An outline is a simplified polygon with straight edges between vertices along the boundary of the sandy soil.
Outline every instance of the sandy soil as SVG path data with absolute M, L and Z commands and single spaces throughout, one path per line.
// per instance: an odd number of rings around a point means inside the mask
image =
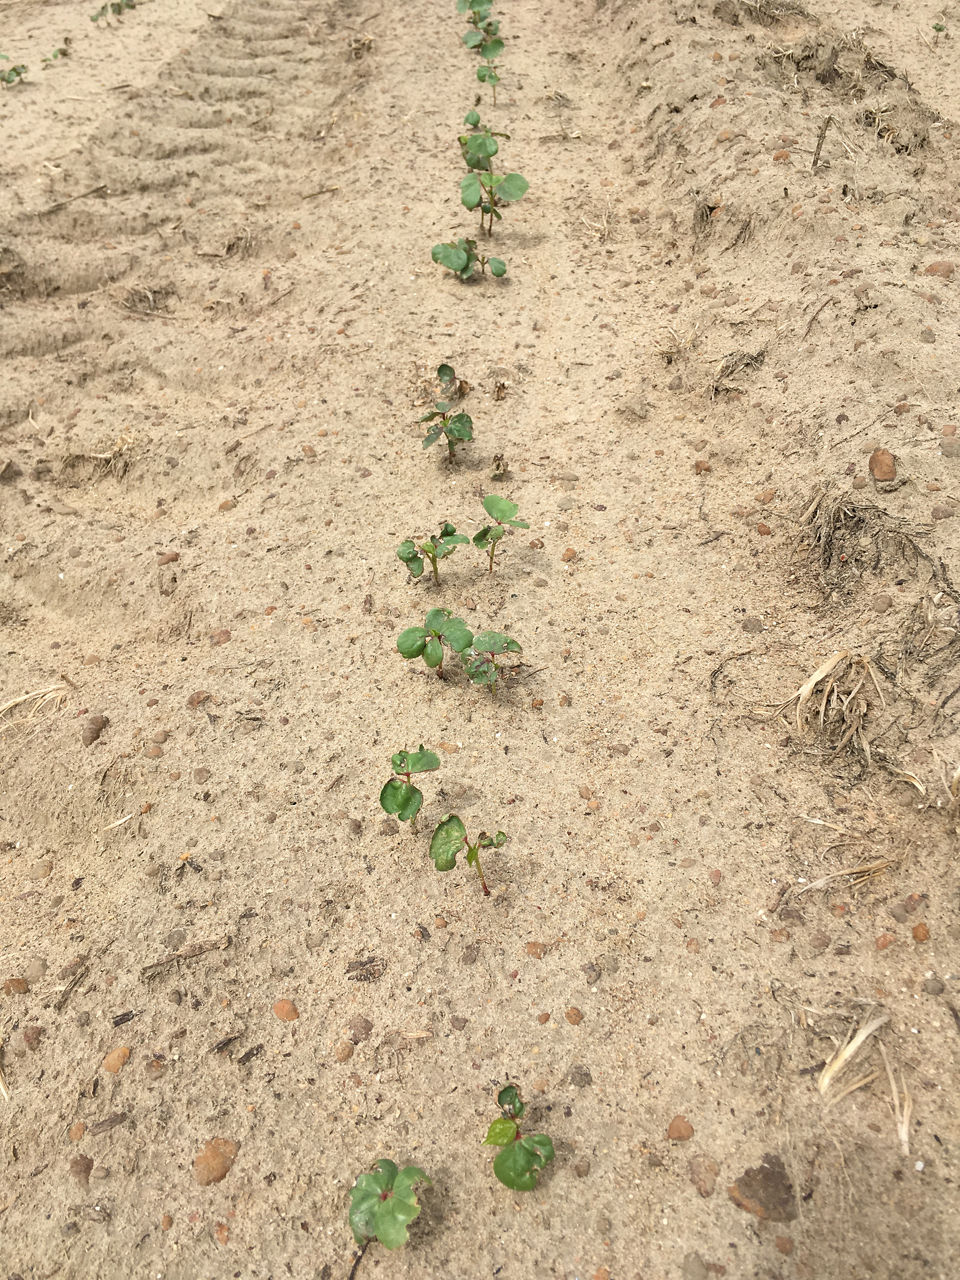
M 960 269 L 955 111 L 960 86 L 951 12 L 885 1 L 503 2 L 504 71 L 496 108 L 481 106 L 531 190 L 494 233 L 509 275 L 466 287 L 429 261 L 433 242 L 469 232 L 455 135 L 479 88 L 450 3 L 146 4 L 101 30 L 81 5 L 6 5 L 0 50 L 30 67 L 26 82 L 0 94 L 0 484 L 2 787 L 0 795 L 1 1264 L 13 1277 L 347 1277 L 354 1253 L 345 1213 L 351 1180 L 381 1155 L 423 1165 L 434 1179 L 404 1252 L 368 1251 L 363 1275 L 646 1280 L 944 1278 L 955 1268 L 960 974 L 957 858 Z M 448 812 L 511 837 L 488 861 L 489 900 L 466 870 L 438 876 L 419 836 L 385 819 L 376 802 L 394 750 L 425 742 L 443 762 L 425 782 L 424 829 Z M 524 661 L 495 700 L 453 670 L 444 682 L 396 654 L 395 636 L 437 603 L 520 640 Z M 449 560 L 440 587 L 409 581 L 394 548 L 448 519 L 472 533 L 490 491 L 512 498 L 532 527 L 503 544 L 492 577 L 471 547 Z M 512 1194 L 494 1180 L 481 1140 L 503 1081 L 518 1081 L 558 1154 L 536 1193 Z M 441 359 L 467 379 L 476 439 L 452 465 L 419 439 Z M 857 1027 L 887 1017 L 823 1095 L 822 1068 Z M 212 1138 L 237 1153 L 223 1179 L 202 1186 L 194 1160 Z M 70 58 L 40 69 L 68 35 Z

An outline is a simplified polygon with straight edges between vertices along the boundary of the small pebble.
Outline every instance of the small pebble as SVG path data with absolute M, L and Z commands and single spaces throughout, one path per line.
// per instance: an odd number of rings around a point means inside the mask
M 334 1051 L 335 1056 L 338 1062 L 343 1063 L 347 1062 L 352 1056 L 354 1052 L 354 1045 L 348 1041 L 342 1041 L 336 1047 Z
M 104 1071 L 113 1074 L 118 1074 L 129 1059 L 131 1051 L 129 1047 L 125 1046 L 121 1046 L 107 1054 L 103 1060 L 102 1065 Z
M 690 1140 L 694 1134 L 694 1129 L 687 1119 L 685 1115 L 679 1114 L 671 1120 L 667 1130 L 667 1137 L 672 1141 L 681 1142 Z
M 222 1181 L 230 1170 L 240 1149 L 240 1144 L 227 1138 L 217 1137 L 206 1142 L 194 1161 L 194 1175 L 198 1185 L 205 1186 Z
M 566 1020 L 572 1025 L 576 1026 L 582 1022 L 583 1016 L 581 1010 L 576 1007 L 572 1006 L 566 1010 L 565 1015 Z
M 295 1021 L 300 1017 L 299 1012 L 295 1004 L 288 999 L 278 999 L 273 1006 L 273 1012 L 278 1019 L 285 1021 Z

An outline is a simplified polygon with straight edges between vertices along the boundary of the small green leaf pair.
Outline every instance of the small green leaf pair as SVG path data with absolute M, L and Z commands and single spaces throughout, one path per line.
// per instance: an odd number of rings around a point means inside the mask
M 481 231 L 486 230 L 487 234 L 492 234 L 493 219 L 502 220 L 501 205 L 521 199 L 530 187 L 528 181 L 518 173 L 498 175 L 491 172 L 471 171 L 460 181 L 461 202 L 467 210 L 481 209 Z
M 516 1086 L 509 1085 L 499 1091 L 497 1100 L 503 1114 L 491 1123 L 483 1144 L 502 1148 L 493 1163 L 494 1173 L 502 1184 L 514 1190 L 535 1190 L 540 1170 L 556 1157 L 551 1139 L 545 1134 L 523 1135 L 518 1124 L 526 1109 Z
M 408 1166 L 400 1170 L 392 1160 L 380 1159 L 374 1165 L 376 1172 L 360 1174 L 350 1193 L 349 1223 L 356 1243 L 364 1248 L 374 1238 L 390 1250 L 399 1248 L 408 1241 L 408 1225 L 419 1216 L 421 1209 L 416 1196 L 416 1189 L 419 1184 L 431 1185 L 431 1180 L 420 1167 Z
M 464 117 L 464 123 L 472 128 L 474 132 L 457 135 L 464 161 L 469 169 L 489 172 L 491 168 L 490 159 L 499 152 L 498 138 L 509 139 L 510 135 L 503 132 L 496 132 L 481 123 L 479 114 L 472 110 Z
M 111 0 L 91 15 L 91 21 L 96 24 L 102 19 L 106 20 L 109 14 L 117 18 L 121 17 L 125 11 L 132 10 L 136 7 L 136 0 Z
M 456 273 L 462 281 L 470 281 L 479 268 L 480 275 L 485 274 L 488 264 L 492 276 L 500 278 L 506 274 L 506 264 L 502 259 L 478 254 L 476 240 L 461 238 L 455 241 L 435 244 L 431 252 L 433 262 L 445 267 Z
M 0 71 L 0 84 L 9 87 L 21 83 L 28 70 L 27 64 L 16 64 L 4 70 Z M 6 62 L 10 62 L 11 60 L 8 55 L 0 54 L 0 59 Z
M 416 819 L 423 802 L 423 793 L 410 781 L 411 775 L 437 770 L 440 766 L 439 757 L 433 752 L 425 749 L 422 743 L 418 752 L 400 751 L 394 754 L 391 761 L 394 775 L 383 787 L 380 794 L 380 805 L 386 813 L 397 816 L 402 821 L 411 821 L 411 830 L 415 830 Z
M 475 635 L 469 651 L 461 656 L 466 673 L 472 683 L 489 686 L 494 695 L 501 670 L 496 661 L 496 657 L 506 653 L 518 653 L 522 651 L 519 643 L 503 633 L 485 631 Z
M 496 87 L 500 82 L 500 77 L 495 66 L 492 61 L 478 66 L 476 73 L 477 80 L 490 85 L 492 90 L 492 100 L 494 107 L 496 104 Z M 494 44 L 503 44 L 499 41 L 495 41 Z
M 457 534 L 455 526 L 449 522 L 444 522 L 437 536 L 420 540 L 407 539 L 397 548 L 397 556 L 407 567 L 412 577 L 416 579 L 422 576 L 426 563 L 429 562 L 435 583 L 439 585 L 438 562 L 452 554 L 458 545 L 469 544 L 470 540 L 466 535 Z
M 502 848 L 508 836 L 500 830 L 493 837 L 482 830 L 474 843 L 470 843 L 463 821 L 456 815 L 448 815 L 441 820 L 432 836 L 429 853 L 438 871 L 445 872 L 455 868 L 458 854 L 465 851 L 467 864 L 474 867 L 477 872 L 485 897 L 490 894 L 479 859 L 479 849 Z
M 422 656 L 428 668 L 437 669 L 439 677 L 443 675 L 444 646 L 459 654 L 469 649 L 474 636 L 460 618 L 453 617 L 449 609 L 435 608 L 427 613 L 424 626 L 414 626 L 403 631 L 397 640 L 397 647 L 404 659 L 411 660 Z
M 489 495 L 483 499 L 484 510 L 496 521 L 493 525 L 486 525 L 473 536 L 473 544 L 482 550 L 489 550 L 489 572 L 493 573 L 494 557 L 497 544 L 506 534 L 506 526 L 524 529 L 529 529 L 529 523 L 515 519 L 519 510 L 516 504 L 497 495 Z

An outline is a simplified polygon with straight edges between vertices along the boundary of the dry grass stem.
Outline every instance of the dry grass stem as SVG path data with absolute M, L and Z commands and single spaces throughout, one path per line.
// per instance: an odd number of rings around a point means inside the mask
M 13 698 L 0 706 L 0 722 L 4 721 L 15 709 L 24 708 L 25 712 L 21 720 L 0 724 L 0 731 L 21 722 L 35 717 L 49 704 L 53 703 L 57 709 L 66 695 L 67 685 L 63 683 Z M 34 704 L 27 708 L 28 703 Z
M 889 1021 L 890 1013 L 884 1012 L 878 1014 L 862 1025 L 857 1032 L 838 1049 L 824 1067 L 818 1079 L 818 1089 L 822 1096 L 826 1096 L 834 1080 L 854 1058 L 867 1040 Z
M 797 892 L 797 898 L 808 891 L 821 889 L 834 880 L 846 877 L 851 877 L 851 887 L 856 887 L 877 876 L 889 867 L 895 865 L 895 859 L 882 858 L 870 863 L 861 863 L 854 867 L 842 869 L 825 875 L 805 886 Z
M 890 1086 L 898 1136 L 903 1156 L 909 1158 L 909 1134 L 914 1100 L 907 1089 L 902 1070 L 900 1078 L 903 1091 L 903 1099 L 902 1104 L 893 1071 L 884 1044 L 878 1040 L 878 1045 L 884 1064 Z

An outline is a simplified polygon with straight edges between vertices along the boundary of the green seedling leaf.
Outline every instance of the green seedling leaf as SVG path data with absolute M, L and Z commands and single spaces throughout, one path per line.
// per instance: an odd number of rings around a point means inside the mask
M 519 1119 L 523 1115 L 525 1108 L 518 1088 L 513 1085 L 507 1085 L 498 1092 L 497 1103 L 506 1114 Z
M 395 772 L 420 773 L 438 770 L 440 766 L 440 760 L 436 753 L 425 749 L 422 743 L 418 751 L 409 753 L 404 752 L 398 753 L 406 759 L 406 764 L 398 769 L 394 763 Z M 392 758 L 396 762 L 397 756 Z
M 469 173 L 462 180 L 460 186 L 462 204 L 469 210 L 473 210 L 480 204 L 483 197 L 483 186 L 475 173 Z
M 423 653 L 427 639 L 427 634 L 423 627 L 411 627 L 402 632 L 397 641 L 397 649 L 405 659 L 409 660 L 418 657 Z
M 435 637 L 430 637 L 426 642 L 423 652 L 423 657 L 426 664 L 431 670 L 440 667 L 443 661 L 443 647 L 441 641 Z
M 443 628 L 441 633 L 444 641 L 454 652 L 461 653 L 468 649 L 473 641 L 473 634 L 459 618 L 452 618 Z
M 479 125 L 481 119 L 479 113 L 475 110 L 471 110 L 465 115 L 463 123 L 466 125 L 472 127 Z
M 400 1171 L 391 1160 L 379 1160 L 375 1166 L 378 1172 L 360 1174 L 350 1193 L 349 1221 L 356 1244 L 363 1246 L 371 1239 L 377 1239 L 388 1249 L 399 1248 L 408 1241 L 408 1225 L 419 1216 L 421 1209 L 416 1197 L 415 1188 L 420 1184 L 430 1185 L 430 1180 L 422 1169 L 411 1165 Z
M 498 541 L 505 536 L 505 529 L 499 525 L 491 526 L 487 525 L 480 529 L 473 537 L 473 543 L 480 549 L 486 549 Z
M 527 1139 L 519 1139 L 501 1150 L 495 1159 L 493 1166 L 496 1177 L 504 1185 L 513 1190 L 532 1190 L 536 1188 L 539 1171 L 547 1162 L 538 1150 L 530 1145 Z
M 509 652 L 521 652 L 521 646 L 514 640 L 505 634 L 491 631 L 485 631 L 474 635 L 473 640 L 473 647 L 480 653 L 498 655 Z
M 454 369 L 451 365 L 443 363 L 437 369 L 437 375 L 439 382 L 446 383 L 454 382 L 456 378 Z
M 508 837 L 504 832 L 498 831 L 495 836 L 489 836 L 484 833 L 478 840 L 478 847 L 483 848 L 499 848 L 504 845 Z
M 504 50 L 504 41 L 498 38 L 493 38 L 480 45 L 480 55 L 487 61 L 492 62 L 496 60 Z
M 500 82 L 500 77 L 498 76 L 494 67 L 485 64 L 477 67 L 477 79 L 482 83 L 487 83 L 493 86 Z
M 434 244 L 431 255 L 434 262 L 458 273 L 462 273 L 468 264 L 468 254 L 462 249 L 451 243 Z
M 431 839 L 429 854 L 438 871 L 445 872 L 455 869 L 457 855 L 462 849 L 466 840 L 466 830 L 462 821 L 457 815 L 447 815 L 437 826 Z
M 518 511 L 518 505 L 498 495 L 489 495 L 483 499 L 483 507 L 491 517 L 501 523 L 508 523 L 516 527 L 529 528 L 527 523 L 514 521 Z
M 397 816 L 401 821 L 407 821 L 415 818 L 423 803 L 423 793 L 410 783 L 394 778 L 386 783 L 380 792 L 380 805 L 386 813 Z
M 504 1146 L 514 1141 L 517 1133 L 517 1125 L 514 1120 L 504 1117 L 500 1117 L 492 1122 L 482 1145 L 489 1145 Z
M 492 275 L 499 278 L 505 275 L 507 268 L 505 262 L 501 259 L 492 256 L 488 261 Z
M 462 40 L 468 49 L 475 49 L 482 45 L 485 37 L 483 32 L 473 28 L 462 36 Z
M 503 201 L 517 201 L 529 190 L 529 183 L 520 173 L 507 173 L 499 183 L 497 189 L 498 198 Z
M 450 418 L 445 428 L 445 432 L 448 438 L 453 438 L 459 440 L 469 441 L 473 440 L 472 427 L 472 419 L 466 413 L 460 413 Z

